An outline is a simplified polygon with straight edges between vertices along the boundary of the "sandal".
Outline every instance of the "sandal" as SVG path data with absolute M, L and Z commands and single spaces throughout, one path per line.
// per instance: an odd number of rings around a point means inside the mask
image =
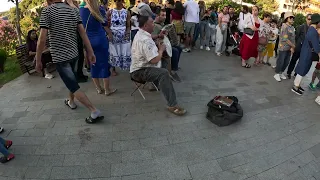
M 15 156 L 13 154 L 9 154 L 6 158 L 5 156 L 0 158 L 0 162 L 2 163 L 6 163 L 12 160 L 12 158 L 13 160 Z
M 105 90 L 105 95 L 108 96 L 112 95 L 113 94 L 117 91 L 117 89 L 113 89 L 113 90 L 108 92 L 106 91 Z
M 12 146 L 13 142 L 11 141 L 6 141 L 6 146 L 5 144 L 6 149 L 8 149 Z
M 100 116 L 94 119 L 90 116 L 85 119 L 86 123 L 91 124 L 93 124 L 100 121 L 104 119 L 104 116 Z
M 104 92 L 104 90 L 100 88 L 96 88 L 98 94 L 103 94 Z
M 178 116 L 182 116 L 182 115 L 186 114 L 187 111 L 185 109 L 178 107 L 168 107 L 168 110 L 172 113 Z
M 69 100 L 67 99 L 63 102 L 65 102 L 65 106 L 66 105 L 72 110 L 76 109 L 77 107 L 76 103 L 75 106 L 76 107 L 71 107 L 69 104 Z
M 246 63 L 245 65 L 242 65 L 242 67 L 247 68 L 251 68 L 251 65 Z

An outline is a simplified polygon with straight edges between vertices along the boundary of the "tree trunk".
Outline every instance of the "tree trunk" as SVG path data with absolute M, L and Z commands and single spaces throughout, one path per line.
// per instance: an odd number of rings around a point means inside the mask
M 22 38 L 20 24 L 20 13 L 19 4 L 18 0 L 15 0 L 16 10 L 16 20 L 17 18 L 16 22 L 17 20 L 16 25 L 17 33 L 18 37 L 19 45 L 22 45 Z

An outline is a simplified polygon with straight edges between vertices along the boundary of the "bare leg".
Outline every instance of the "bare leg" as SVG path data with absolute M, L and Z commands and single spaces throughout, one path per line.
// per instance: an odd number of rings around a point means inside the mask
M 90 101 L 86 95 L 86 94 L 79 90 L 77 91 L 73 94 L 77 100 L 85 106 L 92 112 L 96 112 L 97 110 Z
M 316 76 L 315 72 L 313 72 L 312 77 L 311 85 L 312 83 L 313 85 L 316 78 Z
M 190 36 L 186 36 L 185 41 L 185 48 L 190 48 L 190 40 L 191 40 Z
M 96 88 L 97 89 L 101 90 L 101 87 L 100 83 L 99 78 L 92 78 L 93 81 Z
M 74 94 L 70 92 L 69 95 L 69 102 L 70 104 L 74 104 L 74 98 L 75 98 Z
M 109 78 L 103 78 L 103 82 L 104 88 L 106 92 L 110 92 L 110 88 L 109 84 L 110 84 Z

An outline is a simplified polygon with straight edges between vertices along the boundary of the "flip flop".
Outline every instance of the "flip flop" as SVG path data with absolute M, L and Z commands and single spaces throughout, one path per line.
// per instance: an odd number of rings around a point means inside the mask
M 94 119 L 90 116 L 85 119 L 86 123 L 91 124 L 93 124 L 100 121 L 104 119 L 104 116 L 100 116 Z
M 109 96 L 113 94 L 118 90 L 116 89 L 111 90 L 113 91 L 107 92 L 106 90 L 105 95 L 108 96 Z
M 182 116 L 182 115 L 186 114 L 187 111 L 185 109 L 178 107 L 168 107 L 169 112 L 170 112 L 178 116 Z
M 11 141 L 7 141 L 7 145 L 6 146 L 5 145 L 6 149 L 8 149 L 12 146 L 13 142 Z
M 66 104 L 70 109 L 74 110 L 78 107 L 77 106 L 76 104 L 74 108 L 72 108 L 69 104 L 69 100 L 67 99 L 63 102 L 65 102 L 65 106 Z
M 241 66 L 244 68 L 251 68 L 251 65 L 250 65 L 246 63 L 247 64 Z
M 3 164 L 8 162 L 12 160 L 12 158 L 13 160 L 15 156 L 13 154 L 9 154 L 6 158 L 5 156 L 0 158 L 0 162 L 3 163 Z

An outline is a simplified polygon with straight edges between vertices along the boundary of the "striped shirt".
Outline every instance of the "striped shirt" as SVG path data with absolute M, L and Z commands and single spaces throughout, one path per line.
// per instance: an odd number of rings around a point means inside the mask
M 75 58 L 79 55 L 78 49 L 77 32 L 78 28 L 78 24 L 82 23 L 78 9 L 71 7 L 64 3 L 55 3 L 49 6 L 42 11 L 40 21 L 40 28 L 48 29 L 49 42 L 50 46 L 50 54 L 51 52 L 53 62 L 56 63 L 65 62 Z

